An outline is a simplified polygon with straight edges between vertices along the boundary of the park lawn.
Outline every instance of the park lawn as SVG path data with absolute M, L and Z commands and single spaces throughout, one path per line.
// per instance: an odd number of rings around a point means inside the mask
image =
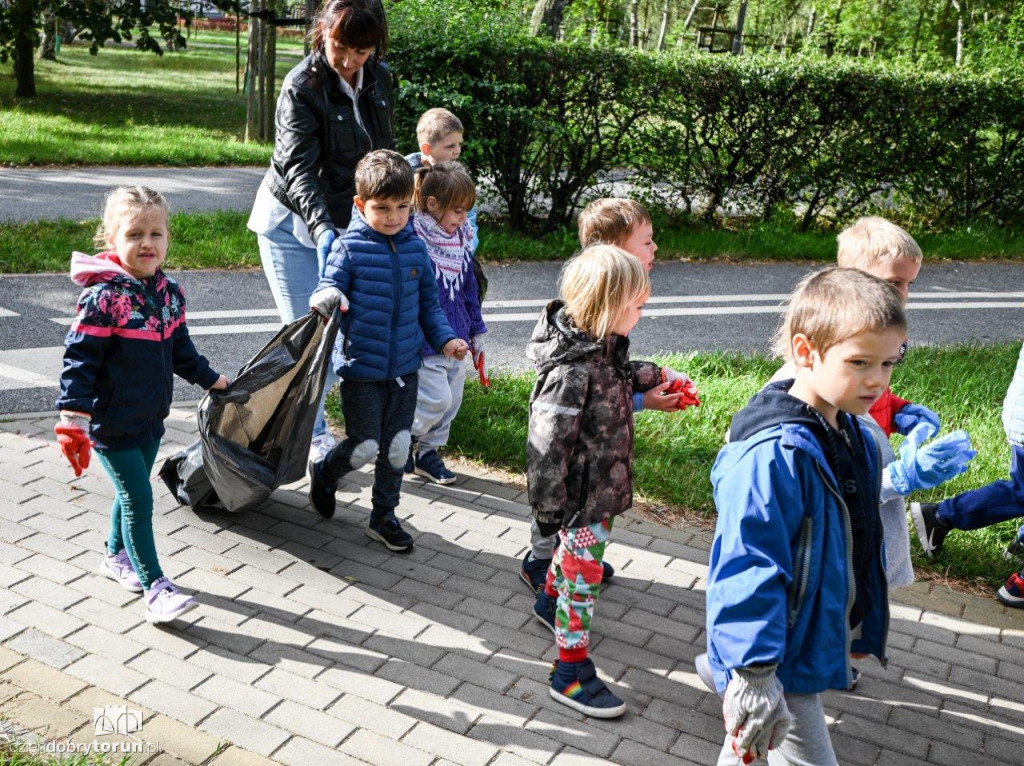
M 198 48 L 158 55 L 120 47 L 105 48 L 92 57 L 84 45 L 64 46 L 57 62 L 36 61 L 37 98 L 29 99 L 14 98 L 14 79 L 6 70 L 0 79 L 0 163 L 18 165 L 72 164 L 161 165 L 262 165 L 268 163 L 272 146 L 244 141 L 246 104 L 244 94 L 235 92 L 234 52 L 226 49 Z M 297 59 L 283 56 L 278 62 L 278 76 L 282 78 Z
M 701 407 L 677 413 L 646 412 L 636 416 L 635 490 L 637 498 L 674 515 L 713 520 L 714 510 L 709 474 L 733 414 L 766 382 L 779 362 L 756 354 L 693 353 L 660 357 L 656 360 L 692 375 L 701 390 Z M 1013 372 L 1020 346 L 1015 343 L 988 346 L 912 347 L 907 362 L 895 371 L 892 388 L 901 396 L 928 405 L 941 415 L 944 433 L 957 428 L 967 429 L 979 454 L 966 473 L 935 491 L 916 493 L 910 500 L 936 500 L 1007 476 L 1009 453 L 1000 420 L 1001 404 Z M 467 383 L 464 403 L 452 427 L 448 451 L 517 473 L 525 468 L 528 402 L 535 375 L 528 373 L 508 375 L 492 374 L 492 388 L 486 391 L 473 380 Z M 930 562 L 924 557 L 912 533 L 916 564 L 937 573 L 991 587 L 1001 584 L 1012 569 L 1022 564 L 1004 560 L 1002 553 L 1019 526 L 1013 521 L 985 529 L 950 534 L 940 557 Z M 329 408 L 334 418 L 340 417 L 335 393 Z
M 758 226 L 736 231 L 679 225 L 658 229 L 659 259 L 762 261 L 804 260 L 827 264 L 835 257 L 835 239 L 833 233 L 817 231 L 801 233 Z M 179 213 L 172 216 L 171 229 L 174 238 L 169 259 L 175 268 L 241 268 L 260 265 L 252 234 L 246 228 L 248 213 L 223 211 L 206 213 Z M 78 222 L 63 220 L 0 225 L 0 273 L 31 273 L 66 270 L 68 254 L 73 250 L 90 252 L 98 218 Z M 478 257 L 484 262 L 561 260 L 569 257 L 579 248 L 575 231 L 567 230 L 538 238 L 512 232 L 484 218 Z M 974 227 L 943 235 L 924 235 L 919 238 L 928 260 L 943 258 L 974 260 L 990 258 L 1017 259 L 1024 257 L 1024 236 L 993 228 Z

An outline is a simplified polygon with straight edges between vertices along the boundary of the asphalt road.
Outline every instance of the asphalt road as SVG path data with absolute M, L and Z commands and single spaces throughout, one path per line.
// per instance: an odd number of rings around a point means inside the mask
M 765 351 L 778 321 L 780 300 L 810 267 L 798 264 L 750 265 L 659 262 L 653 274 L 654 290 L 643 318 L 632 335 L 632 356 L 640 358 L 660 353 L 715 349 Z M 61 345 L 74 311 L 78 288 L 64 275 L 0 276 L 0 414 L 52 409 L 60 365 Z M 938 344 L 1021 340 L 1024 299 L 1024 267 L 1016 264 L 946 264 L 927 264 L 910 295 L 910 332 L 913 344 Z M 193 271 L 174 274 L 188 292 L 189 324 L 197 345 L 218 369 L 230 375 L 270 339 L 279 325 L 262 271 Z M 489 328 L 488 361 L 497 372 L 529 369 L 523 350 L 543 303 L 556 295 L 559 263 L 488 266 L 490 288 L 484 309 Z M 197 399 L 201 392 L 179 380 L 175 395 L 180 400 Z

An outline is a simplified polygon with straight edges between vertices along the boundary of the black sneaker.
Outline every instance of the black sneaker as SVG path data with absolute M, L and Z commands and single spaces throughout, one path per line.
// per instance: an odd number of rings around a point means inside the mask
M 938 505 L 931 503 L 911 503 L 910 507 L 915 529 L 922 547 L 927 556 L 931 557 L 939 554 L 943 546 L 944 540 L 952 528 L 937 518 Z
M 392 512 L 388 514 L 378 517 L 371 516 L 366 532 L 369 537 L 385 545 L 388 549 L 398 552 L 410 550 L 414 544 L 414 538 L 403 529 L 398 519 Z
M 625 703 L 609 690 L 607 686 L 598 678 L 592 660 L 587 659 L 581 662 L 567 663 L 557 661 L 553 666 L 551 675 L 550 696 L 557 701 L 591 717 L 600 718 L 614 718 L 622 715 L 626 708 Z
M 404 474 L 413 474 L 415 469 L 415 460 L 418 444 L 418 440 L 416 437 L 412 437 L 410 444 L 408 457 L 404 467 Z
M 539 594 L 545 584 L 548 570 L 550 566 L 552 559 L 536 559 L 532 557 L 532 551 L 528 551 L 523 560 L 520 572 L 520 578 L 534 594 Z
M 533 609 L 533 614 L 536 619 L 551 630 L 552 634 L 556 634 L 555 618 L 555 614 L 557 603 L 557 597 L 550 596 L 542 589 L 538 596 Z
M 447 468 L 443 460 L 435 448 L 420 453 L 415 457 L 414 473 L 438 484 L 443 485 L 452 484 L 457 480 L 457 476 Z
M 310 465 L 310 486 L 309 495 L 311 503 L 317 512 L 327 520 L 334 516 L 336 508 L 335 496 L 337 483 L 329 483 L 322 477 L 323 459 L 318 459 Z

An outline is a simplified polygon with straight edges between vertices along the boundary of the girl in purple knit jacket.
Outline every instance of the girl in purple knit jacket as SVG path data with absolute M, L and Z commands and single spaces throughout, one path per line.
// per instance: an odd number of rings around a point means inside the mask
M 413 224 L 417 235 L 426 243 L 437 281 L 440 305 L 455 332 L 470 344 L 474 363 L 477 367 L 484 350 L 484 334 L 487 330 L 482 318 L 478 286 L 474 271 L 473 257 L 475 232 L 467 220 L 467 213 L 476 202 L 476 191 L 472 178 L 461 164 L 456 162 L 443 162 L 417 169 L 415 205 Z M 447 443 L 451 424 L 461 405 L 466 372 L 465 363 L 436 353 L 429 345 L 422 348 L 423 364 L 419 371 L 419 386 L 410 453 L 404 472 L 414 473 L 439 484 L 451 484 L 457 477 L 447 468 L 437 450 Z

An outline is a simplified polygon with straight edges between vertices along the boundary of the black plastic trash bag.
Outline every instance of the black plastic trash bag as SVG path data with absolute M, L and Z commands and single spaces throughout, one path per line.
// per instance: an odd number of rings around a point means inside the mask
M 208 512 L 224 511 L 224 507 L 220 502 L 207 475 L 202 462 L 202 441 L 197 441 L 165 460 L 159 472 L 160 477 L 171 492 L 182 505 L 188 505 L 197 511 Z
M 198 445 L 201 453 L 201 467 L 188 460 L 179 461 L 178 466 L 192 466 L 192 471 L 186 473 L 194 485 L 202 485 L 196 470 L 203 471 L 223 510 L 239 512 L 258 506 L 280 485 L 299 480 L 305 475 L 316 414 L 338 329 L 338 316 L 337 311 L 326 325 L 318 314 L 311 313 L 286 326 L 243 367 L 227 389 L 208 392 L 199 405 L 198 416 L 200 441 L 185 450 L 186 455 Z M 180 499 L 187 495 L 190 506 L 193 495 L 182 488 L 172 486 L 172 492 Z M 161 475 L 175 459 L 177 455 L 165 462 Z M 183 470 L 174 468 L 180 478 Z

